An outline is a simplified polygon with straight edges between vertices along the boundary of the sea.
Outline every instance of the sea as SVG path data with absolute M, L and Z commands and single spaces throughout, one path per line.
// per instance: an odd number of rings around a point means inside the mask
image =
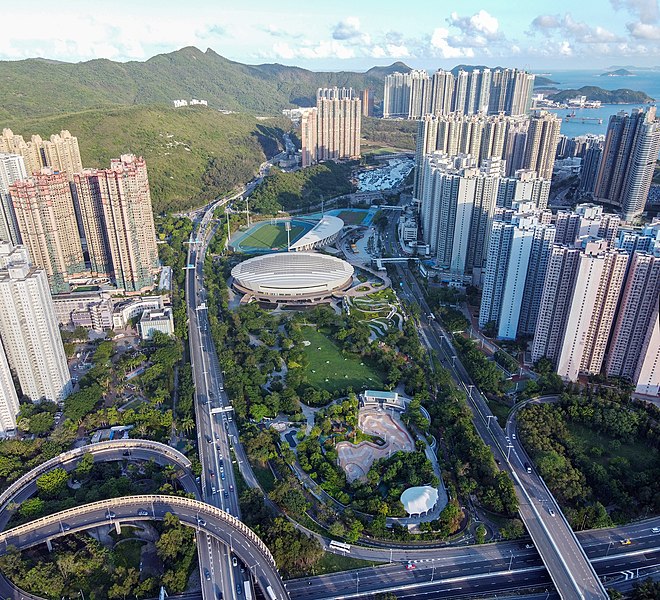
M 660 70 L 636 70 L 632 67 L 626 69 L 635 75 L 630 76 L 616 77 L 604 77 L 600 75 L 607 70 L 592 71 L 588 70 L 561 70 L 541 72 L 536 73 L 559 83 L 551 85 L 558 89 L 577 89 L 583 86 L 596 86 L 609 90 L 625 88 L 644 92 L 660 103 Z M 574 109 L 565 109 L 554 111 L 562 118 L 561 133 L 569 137 L 574 137 L 587 134 L 605 134 L 610 116 L 622 110 L 628 112 L 635 108 L 648 105 L 629 104 L 603 105 L 597 109 L 575 109 L 576 116 L 582 116 L 602 119 L 602 125 L 595 122 L 581 123 L 578 119 L 566 121 L 565 116 Z

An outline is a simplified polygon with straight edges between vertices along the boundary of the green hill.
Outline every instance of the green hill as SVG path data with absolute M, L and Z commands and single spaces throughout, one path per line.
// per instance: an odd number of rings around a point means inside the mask
M 605 104 L 643 104 L 655 101 L 643 91 L 636 91 L 628 89 L 606 90 L 596 86 L 584 86 L 578 89 L 573 89 L 563 90 L 549 96 L 553 101 L 564 102 L 574 97 L 584 95 L 590 100 L 594 101 L 598 100 Z
M 259 119 L 249 114 L 224 114 L 204 107 L 178 108 L 135 106 L 131 107 L 114 107 L 3 123 L 27 138 L 36 133 L 44 137 L 65 128 L 78 137 L 83 163 L 85 167 L 107 167 L 111 158 L 129 152 L 144 156 L 147 161 L 154 211 L 186 209 L 195 206 L 251 179 L 266 155 L 271 156 L 277 152 L 283 129 L 288 130 L 290 123 L 283 118 Z
M 0 62 L 0 120 L 20 117 L 73 112 L 116 105 L 145 105 L 158 104 L 172 106 L 173 99 L 207 99 L 210 108 L 250 112 L 260 114 L 279 114 L 283 108 L 297 104 L 312 105 L 318 86 L 351 86 L 358 90 L 368 87 L 375 90 L 377 100 L 382 98 L 384 77 L 390 72 L 411 70 L 404 63 L 395 63 L 387 67 L 375 67 L 364 73 L 344 72 L 322 73 L 277 64 L 247 65 L 228 60 L 209 49 L 203 52 L 192 46 L 171 53 L 154 56 L 146 61 L 121 63 L 100 59 L 75 64 L 39 59 Z

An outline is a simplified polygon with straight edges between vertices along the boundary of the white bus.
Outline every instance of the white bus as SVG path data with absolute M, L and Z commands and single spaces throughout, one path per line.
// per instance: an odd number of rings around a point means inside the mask
M 251 582 L 249 580 L 244 582 L 245 600 L 251 600 L 253 599 Z
M 271 600 L 277 600 L 277 598 L 271 586 L 266 587 L 266 591 L 270 599 Z
M 332 550 L 338 550 L 342 552 L 349 553 L 350 553 L 352 547 L 348 544 L 343 542 L 334 541 L 336 540 L 331 540 L 329 547 Z

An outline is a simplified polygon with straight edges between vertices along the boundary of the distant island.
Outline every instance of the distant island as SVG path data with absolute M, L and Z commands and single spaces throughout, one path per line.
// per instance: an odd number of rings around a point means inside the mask
M 624 68 L 614 70 L 610 71 L 600 74 L 601 77 L 634 77 L 635 74 L 628 70 Z
M 547 87 L 561 83 L 544 76 L 536 75 L 534 81 L 534 87 Z
M 570 99 L 580 96 L 585 96 L 592 101 L 599 101 L 604 104 L 644 104 L 656 101 L 642 91 L 636 91 L 629 89 L 606 90 L 596 86 L 584 86 L 577 89 L 572 89 L 562 90 L 547 97 L 556 102 L 566 102 Z

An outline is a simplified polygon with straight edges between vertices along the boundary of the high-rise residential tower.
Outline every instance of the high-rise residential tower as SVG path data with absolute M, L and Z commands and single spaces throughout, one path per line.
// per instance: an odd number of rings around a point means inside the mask
M 611 116 L 595 183 L 594 198 L 618 206 L 625 221 L 632 221 L 643 212 L 650 187 L 654 169 L 660 147 L 660 120 L 656 118 L 656 107 L 650 107 L 645 110 L 636 109 L 629 115 L 623 111 Z
M 557 372 L 563 379 L 575 382 L 580 374 L 598 374 L 601 369 L 625 276 L 629 255 L 621 250 L 609 250 L 607 241 L 589 238 L 583 240 L 581 248 L 571 248 L 555 245 L 548 265 L 533 345 L 532 360 L 536 361 L 545 356 L 556 364 Z
M 82 171 L 82 163 L 77 138 L 67 130 L 63 130 L 58 134 L 51 135 L 49 140 L 43 140 L 39 135 L 33 135 L 30 142 L 26 142 L 22 136 L 13 134 L 12 129 L 4 129 L 0 141 L 0 152 L 15 153 L 23 157 L 28 174 L 38 174 L 43 167 L 50 167 L 52 171 L 65 172 L 69 180 L 73 180 L 73 174 Z
M 433 74 L 431 88 L 431 100 L 429 112 L 434 115 L 444 115 L 450 113 L 452 109 L 452 101 L 454 90 L 454 75 L 449 71 L 445 71 L 440 69 Z
M 660 292 L 660 253 L 649 253 L 635 251 L 631 257 L 630 264 L 606 361 L 606 374 L 610 376 L 623 377 L 632 381 L 640 363 L 643 362 L 646 351 L 645 342 L 648 333 L 654 326 L 657 319 L 657 311 Z
M 69 181 L 64 173 L 56 173 L 44 168 L 42 173 L 14 183 L 10 186 L 10 193 L 20 236 L 22 242 L 29 250 L 32 262 L 37 267 L 45 270 L 53 293 L 67 292 L 70 288 L 70 281 L 89 275 L 84 259 Z
M 302 165 L 307 166 L 319 161 L 330 160 L 355 159 L 360 157 L 361 129 L 361 120 L 362 112 L 360 98 L 354 94 L 352 89 L 340 88 L 320 88 L 317 92 L 317 108 L 306 112 L 301 120 Z
M 33 267 L 24 260 L 26 254 L 18 248 L 15 261 L 9 252 L 6 268 L 0 269 L 0 339 L 10 366 L 17 376 L 23 395 L 35 402 L 44 401 L 62 401 L 72 392 L 72 384 L 45 271 Z
M 20 243 L 20 237 L 14 209 L 9 190 L 10 186 L 15 182 L 27 178 L 27 173 L 23 157 L 17 154 L 5 153 L 0 152 L 0 240 L 9 241 L 15 244 Z
M 550 180 L 552 176 L 558 139 L 562 120 L 555 115 L 546 111 L 539 111 L 531 117 L 527 133 L 523 163 L 522 168 L 536 171 L 539 177 Z
M 113 159 L 109 169 L 97 170 L 85 170 L 74 177 L 92 270 L 95 275 L 107 274 L 119 288 L 129 293 L 141 292 L 151 288 L 160 266 L 158 255 L 150 192 L 146 164 L 143 158 L 132 155 L 122 155 L 120 159 Z
M 18 398 L 1 339 L 0 342 L 0 438 L 3 437 L 8 433 L 16 429 L 16 418 L 20 410 Z
M 538 312 L 538 306 L 543 287 L 545 274 L 554 239 L 554 226 L 540 224 L 537 212 L 527 213 L 521 212 L 513 215 L 511 222 L 497 220 L 492 223 L 479 319 L 480 328 L 493 321 L 496 325 L 498 337 L 502 339 L 514 339 L 521 334 L 533 333 Z

